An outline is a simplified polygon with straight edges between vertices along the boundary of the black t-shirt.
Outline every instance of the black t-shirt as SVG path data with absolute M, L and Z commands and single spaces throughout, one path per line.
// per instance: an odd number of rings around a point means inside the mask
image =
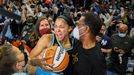
M 96 44 L 96 46 L 90 49 L 85 49 L 82 47 L 82 43 L 79 43 L 78 47 L 77 45 L 78 53 L 78 61 L 76 65 L 77 69 L 76 74 L 74 75 L 106 75 L 106 66 L 104 57 L 102 53 L 101 54 L 101 50 L 100 45 Z

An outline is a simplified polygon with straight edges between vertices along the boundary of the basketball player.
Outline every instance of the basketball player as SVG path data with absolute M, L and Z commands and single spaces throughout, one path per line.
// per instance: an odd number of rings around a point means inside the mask
M 62 15 L 58 17 L 57 18 L 55 22 L 54 28 L 54 32 L 53 34 L 43 35 L 39 40 L 37 44 L 30 54 L 30 56 L 29 56 L 31 60 L 37 58 L 42 59 L 42 57 L 44 50 L 50 47 L 55 46 L 59 46 L 63 48 L 65 50 L 70 54 L 70 60 L 72 57 L 71 53 L 72 54 L 73 45 L 73 41 L 70 37 L 70 34 L 73 28 L 74 24 L 70 16 L 66 15 Z M 50 68 L 49 66 L 49 68 L 46 66 L 40 66 L 40 68 L 44 69 L 46 71 L 52 71 L 53 69 L 54 68 Z M 30 72 L 34 74 L 38 69 L 37 64 L 36 63 L 36 67 L 35 65 L 33 69 L 32 67 L 33 71 L 32 69 L 33 72 Z M 71 73 L 70 67 L 68 70 L 68 67 L 65 71 L 65 73 Z M 42 63 L 45 64 L 47 63 Z M 50 66 L 52 66 L 51 64 Z

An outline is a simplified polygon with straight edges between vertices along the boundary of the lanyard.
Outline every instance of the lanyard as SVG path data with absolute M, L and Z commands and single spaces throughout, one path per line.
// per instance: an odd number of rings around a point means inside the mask
M 52 42 L 51 42 L 49 47 L 51 47 L 54 43 L 54 39 L 56 38 L 56 40 L 60 47 L 66 50 L 67 51 L 71 50 L 72 48 L 73 50 L 74 39 L 71 40 L 71 44 L 72 44 L 70 48 L 65 48 L 59 40 L 54 36 L 54 32 L 52 35 Z

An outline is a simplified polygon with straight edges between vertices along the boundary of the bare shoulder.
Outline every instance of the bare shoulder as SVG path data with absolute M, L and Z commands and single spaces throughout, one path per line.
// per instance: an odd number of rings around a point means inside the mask
M 37 44 L 40 46 L 43 45 L 47 45 L 44 47 L 48 47 L 50 43 L 52 40 L 52 34 L 45 34 L 47 35 L 43 35 L 39 40 Z
M 42 39 L 51 40 L 52 36 L 52 34 L 47 34 L 45 35 L 44 35 L 38 40 Z
M 50 44 L 52 39 L 51 38 L 51 34 L 47 34 L 49 35 L 43 35 L 39 40 L 36 45 L 33 49 L 30 54 L 30 57 L 35 57 L 39 55 L 40 55 L 41 52 L 48 47 L 49 47 Z

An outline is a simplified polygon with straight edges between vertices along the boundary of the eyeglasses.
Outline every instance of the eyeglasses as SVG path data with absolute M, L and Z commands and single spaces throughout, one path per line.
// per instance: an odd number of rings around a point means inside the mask
M 18 63 L 23 63 L 24 62 L 25 63 L 25 61 L 24 59 L 17 61 Z M 25 65 L 26 64 L 22 64 L 22 67 L 25 67 Z
M 22 67 L 25 67 L 25 59 L 21 59 L 16 62 L 22 64 Z
M 22 62 L 26 60 L 23 59 L 21 60 L 20 60 L 17 62 Z

